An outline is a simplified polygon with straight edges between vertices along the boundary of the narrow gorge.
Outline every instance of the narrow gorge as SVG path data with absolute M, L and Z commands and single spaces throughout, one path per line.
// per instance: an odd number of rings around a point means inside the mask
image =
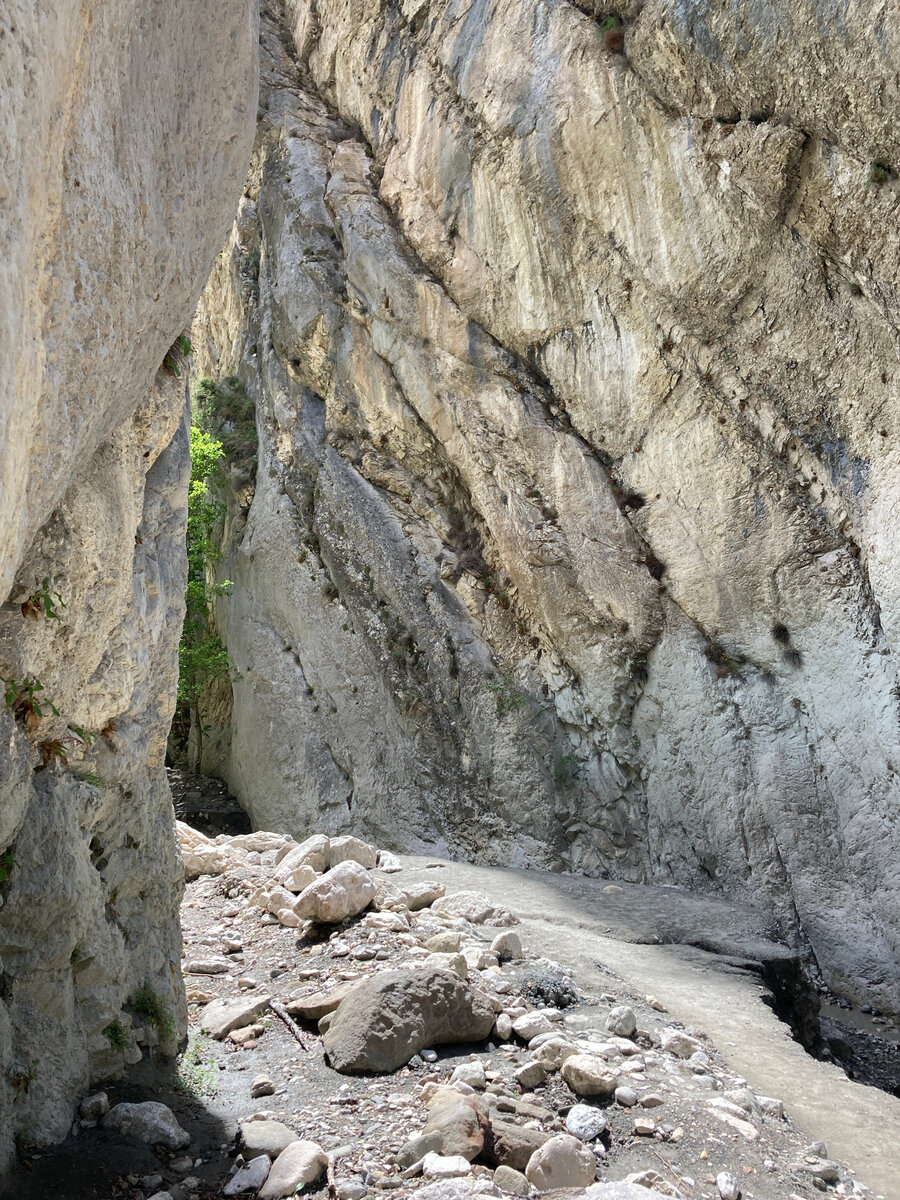
M 747 955 L 790 964 L 777 988 L 814 986 L 890 1017 L 900 1016 L 900 633 L 898 335 L 900 23 L 884 3 L 590 0 L 69 0 L 0 2 L 0 280 L 0 679 L 0 1175 L 24 1145 L 53 1146 L 69 1134 L 79 1098 L 155 1053 L 176 1054 L 188 1028 L 179 909 L 185 884 L 165 760 L 222 780 L 257 829 L 284 840 L 355 835 L 383 849 L 474 871 L 552 872 L 575 890 L 596 880 L 693 907 L 687 944 L 735 958 L 729 903 L 748 914 Z M 187 701 L 177 662 L 189 567 L 186 547 L 192 424 L 222 450 L 205 483 L 202 615 L 221 654 Z M 667 940 L 647 926 L 632 941 Z

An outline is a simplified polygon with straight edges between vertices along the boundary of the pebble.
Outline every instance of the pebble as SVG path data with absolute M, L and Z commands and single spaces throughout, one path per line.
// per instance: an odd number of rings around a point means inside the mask
M 639 1117 L 634 1120 L 634 1131 L 637 1136 L 652 1136 L 656 1131 L 657 1126 L 655 1120 L 648 1118 Z
M 254 1078 L 251 1084 L 250 1092 L 251 1098 L 255 1099 L 274 1094 L 276 1089 L 272 1080 L 266 1074 L 260 1074 Z
M 632 1009 L 623 1005 L 618 1005 L 611 1010 L 606 1019 L 606 1029 L 618 1036 L 630 1039 L 637 1029 L 636 1017 Z
M 466 1175 L 471 1172 L 471 1164 L 461 1155 L 446 1156 L 433 1152 L 428 1152 L 421 1161 L 422 1172 L 427 1178 L 440 1179 L 452 1178 Z
M 509 1015 L 505 1012 L 501 1012 L 497 1017 L 495 1025 L 495 1033 L 498 1038 L 503 1041 L 507 1041 L 511 1038 L 513 1031 L 513 1024 Z
M 615 1089 L 614 1097 L 616 1102 L 623 1107 L 629 1108 L 635 1106 L 638 1102 L 638 1098 L 637 1094 L 632 1088 L 625 1086 L 620 1086 Z
M 730 1172 L 723 1171 L 718 1174 L 715 1181 L 721 1200 L 738 1200 L 739 1194 L 739 1187 L 736 1177 Z
M 97 1121 L 109 1111 L 108 1095 L 104 1092 L 99 1092 L 82 1099 L 79 1106 L 79 1113 L 82 1118 Z M 160 1176 L 160 1183 L 163 1181 Z
M 475 1060 L 459 1064 L 454 1070 L 451 1076 L 451 1083 L 463 1082 L 474 1089 L 483 1090 L 486 1084 L 485 1069 L 480 1061 Z
M 189 959 L 184 968 L 184 974 L 197 974 L 214 975 L 227 973 L 231 965 L 227 959 L 211 957 L 206 959 Z
M 494 1170 L 493 1183 L 504 1192 L 515 1196 L 528 1197 L 531 1192 L 531 1185 L 523 1173 L 509 1166 L 501 1165 Z

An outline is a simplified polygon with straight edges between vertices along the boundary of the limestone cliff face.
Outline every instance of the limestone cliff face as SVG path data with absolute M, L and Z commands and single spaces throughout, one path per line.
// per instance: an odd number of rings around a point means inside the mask
M 832 986 L 900 1008 L 900 839 L 898 828 L 900 578 L 895 562 L 899 491 L 896 307 L 896 130 L 888 118 L 898 86 L 898 33 L 872 4 L 846 11 L 798 0 L 767 8 L 658 0 L 621 9 L 625 35 L 603 36 L 595 15 L 564 1 L 293 0 L 271 16 L 264 42 L 265 99 L 253 165 L 231 242 L 215 267 L 195 328 L 206 374 L 238 374 L 256 400 L 260 447 L 255 493 L 235 480 L 221 573 L 236 584 L 217 616 L 240 676 L 213 714 L 220 728 L 206 752 L 263 827 L 350 829 L 402 846 L 724 891 L 773 910 L 787 938 L 808 947 Z
M 3 80 L 0 168 L 0 668 L 5 700 L 0 717 L 0 1171 L 18 1136 L 45 1143 L 66 1135 L 78 1091 L 140 1057 L 125 1003 L 147 986 L 170 1015 L 143 1032 L 142 1043 L 174 1042 L 185 1025 L 177 906 L 182 884 L 164 768 L 165 739 L 173 705 L 185 569 L 183 546 L 188 459 L 184 380 L 159 369 L 187 320 L 227 226 L 250 150 L 256 102 L 256 14 L 248 0 L 209 5 L 199 0 L 62 1 L 49 6 L 15 2 L 0 15 L 0 76 Z

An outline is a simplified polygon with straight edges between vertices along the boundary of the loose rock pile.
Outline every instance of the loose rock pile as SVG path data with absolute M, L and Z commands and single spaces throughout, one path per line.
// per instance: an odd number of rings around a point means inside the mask
M 235 1128 L 230 1175 L 204 1180 L 201 1158 L 183 1156 L 165 1163 L 166 1191 L 153 1192 L 137 1177 L 131 1195 L 159 1200 L 258 1195 L 269 1200 L 322 1189 L 334 1200 L 363 1200 L 388 1191 L 425 1200 L 531 1195 L 565 1189 L 566 1200 L 648 1200 L 653 1193 L 686 1200 L 801 1200 L 825 1190 L 846 1198 L 866 1194 L 819 1146 L 804 1147 L 777 1099 L 758 1096 L 723 1067 L 701 1030 L 685 1030 L 667 1020 L 663 1004 L 651 997 L 581 994 L 563 967 L 527 953 L 514 915 L 487 896 L 466 890 L 450 894 L 437 878 L 403 884 L 401 862 L 356 838 L 312 836 L 300 845 L 271 832 L 210 839 L 179 823 L 179 838 L 190 883 L 184 904 L 185 965 L 193 1031 L 188 1057 L 201 1045 L 214 1077 L 203 1103 Z M 182 1152 L 186 1132 L 149 1111 L 137 1116 L 163 1130 L 154 1140 Z M 135 1115 L 120 1110 L 164 1107 L 119 1104 L 100 1118 L 104 1126 L 136 1130 Z

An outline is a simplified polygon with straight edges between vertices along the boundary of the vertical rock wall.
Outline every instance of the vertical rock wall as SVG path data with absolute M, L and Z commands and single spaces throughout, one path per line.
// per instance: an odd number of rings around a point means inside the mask
M 239 673 L 207 754 L 262 826 L 357 830 L 396 844 L 728 892 L 768 907 L 838 989 L 900 1009 L 897 629 L 900 615 L 896 293 L 899 146 L 887 113 L 898 86 L 898 29 L 871 3 L 846 11 L 798 0 L 767 8 L 653 0 L 620 8 L 621 31 L 608 38 L 590 12 L 565 1 L 292 0 L 272 16 L 264 43 L 265 97 L 253 166 L 231 241 L 215 269 L 195 327 L 206 373 L 239 375 L 256 400 L 261 449 L 254 497 L 243 482 L 233 490 L 221 573 L 236 585 L 217 615 Z
M 0 290 L 0 671 L 6 703 L 0 706 L 0 1170 L 20 1137 L 45 1144 L 65 1136 L 77 1092 L 141 1056 L 126 1003 L 146 986 L 168 1015 L 141 1037 L 173 1047 L 185 1024 L 177 908 L 182 881 L 163 760 L 177 673 L 177 645 L 183 608 L 185 501 L 189 469 L 184 379 L 159 368 L 189 316 L 228 224 L 249 154 L 256 103 L 256 13 L 248 0 L 215 5 L 181 0 L 36 4 L 14 0 L 0 12 Z

